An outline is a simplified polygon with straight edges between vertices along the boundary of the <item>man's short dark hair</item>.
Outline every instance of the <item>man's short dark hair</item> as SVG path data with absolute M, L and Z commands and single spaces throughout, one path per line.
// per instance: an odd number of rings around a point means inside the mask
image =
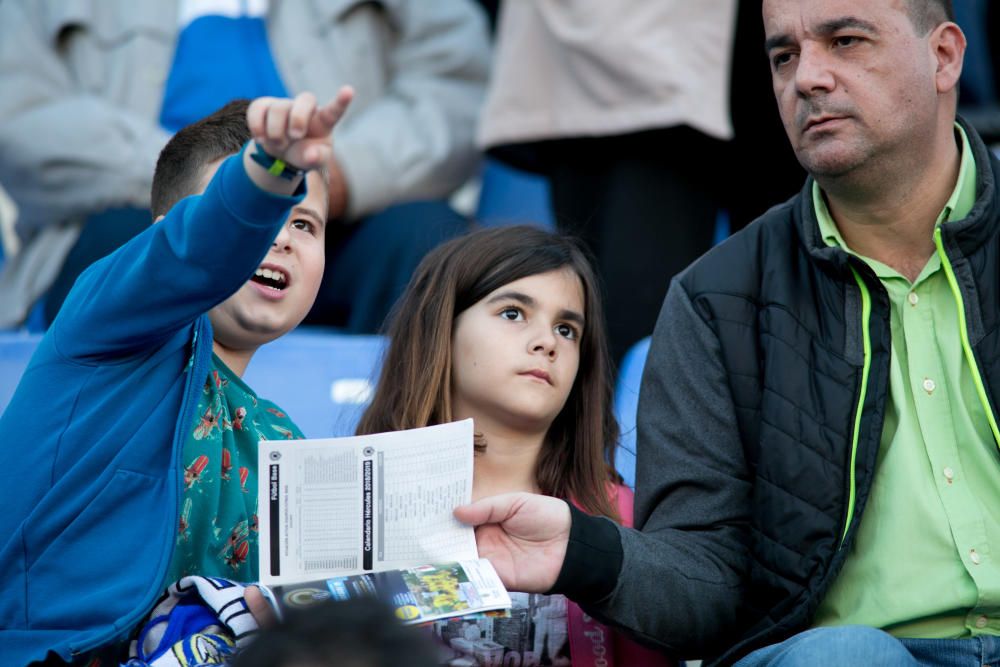
M 208 164 L 239 152 L 250 139 L 250 133 L 246 121 L 247 108 L 251 102 L 247 99 L 235 99 L 210 115 L 180 130 L 168 142 L 159 155 L 154 174 L 151 197 L 151 208 L 154 219 L 165 214 L 180 200 L 199 191 L 205 168 Z
M 907 0 L 910 18 L 919 34 L 926 34 L 942 23 L 949 21 L 955 21 L 954 9 L 952 0 Z

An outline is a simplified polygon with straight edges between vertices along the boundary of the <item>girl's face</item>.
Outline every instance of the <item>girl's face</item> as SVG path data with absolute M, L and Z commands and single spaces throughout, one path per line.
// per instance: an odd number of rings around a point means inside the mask
M 584 328 L 584 297 L 582 284 L 576 273 L 568 267 L 516 280 L 500 287 L 456 317 L 452 346 L 452 404 L 454 419 L 475 418 L 477 430 L 488 432 L 495 429 L 534 433 L 546 430 L 562 409 L 573 387 L 579 364 L 580 337 Z

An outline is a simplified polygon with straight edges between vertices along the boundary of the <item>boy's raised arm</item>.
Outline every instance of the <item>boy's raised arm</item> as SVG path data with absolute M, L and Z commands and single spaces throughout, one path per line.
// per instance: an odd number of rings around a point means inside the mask
M 302 93 L 294 99 L 262 98 L 253 101 L 245 114 L 251 141 L 239 158 L 224 160 L 201 197 L 182 199 L 170 209 L 165 218 L 108 257 L 97 262 L 80 277 L 53 326 L 53 340 L 63 355 L 82 360 L 138 353 L 165 340 L 235 293 L 251 278 L 285 221 L 289 210 L 300 200 L 302 181 L 306 172 L 325 165 L 332 153 L 330 133 L 351 100 L 353 92 L 345 86 L 334 100 L 320 107 L 311 93 Z
M 315 96 L 310 93 L 303 93 L 292 99 L 265 97 L 252 101 L 247 113 L 247 124 L 257 148 L 266 155 L 260 156 L 259 152 L 244 151 L 244 165 L 250 177 L 258 187 L 275 194 L 290 195 L 294 193 L 306 171 L 323 168 L 333 157 L 330 135 L 335 125 L 342 116 L 353 95 L 352 89 L 345 87 L 340 90 L 336 98 L 319 108 Z M 268 157 L 274 160 L 267 169 Z

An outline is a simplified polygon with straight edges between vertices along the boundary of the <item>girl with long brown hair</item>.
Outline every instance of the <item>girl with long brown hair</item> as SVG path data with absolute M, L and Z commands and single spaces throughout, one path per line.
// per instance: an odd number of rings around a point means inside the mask
M 481 230 L 441 245 L 423 260 L 392 314 L 387 332 L 390 340 L 373 401 L 362 417 L 357 433 L 366 434 L 432 425 L 472 417 L 476 433 L 473 499 L 517 490 L 541 493 L 569 500 L 583 510 L 630 524 L 633 498 L 614 470 L 614 454 L 619 431 L 611 409 L 611 373 L 597 279 L 580 245 L 573 239 L 531 227 L 515 226 Z M 522 664 L 625 665 L 669 665 L 669 660 L 634 644 L 599 624 L 560 596 L 515 595 L 515 616 L 521 619 L 520 641 L 509 640 L 503 652 L 519 652 Z M 439 627 L 439 634 L 454 647 L 474 644 L 482 628 L 454 621 Z

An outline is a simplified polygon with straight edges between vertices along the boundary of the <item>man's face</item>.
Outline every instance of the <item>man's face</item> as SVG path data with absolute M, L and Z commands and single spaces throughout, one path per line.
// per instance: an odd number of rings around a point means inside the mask
M 907 152 L 922 141 L 928 143 L 936 125 L 939 101 L 935 72 L 938 64 L 928 36 L 919 35 L 908 14 L 906 0 L 763 0 L 763 12 L 767 49 L 780 115 L 794 151 L 803 167 L 818 178 L 844 176 L 865 165 L 905 164 Z
M 254 277 L 224 302 L 214 308 L 209 313 L 216 341 L 230 349 L 240 350 L 253 349 L 286 333 L 302 321 L 314 303 L 324 271 L 327 194 L 319 172 L 313 170 L 307 174 L 308 193 L 304 200 L 293 208 Z

